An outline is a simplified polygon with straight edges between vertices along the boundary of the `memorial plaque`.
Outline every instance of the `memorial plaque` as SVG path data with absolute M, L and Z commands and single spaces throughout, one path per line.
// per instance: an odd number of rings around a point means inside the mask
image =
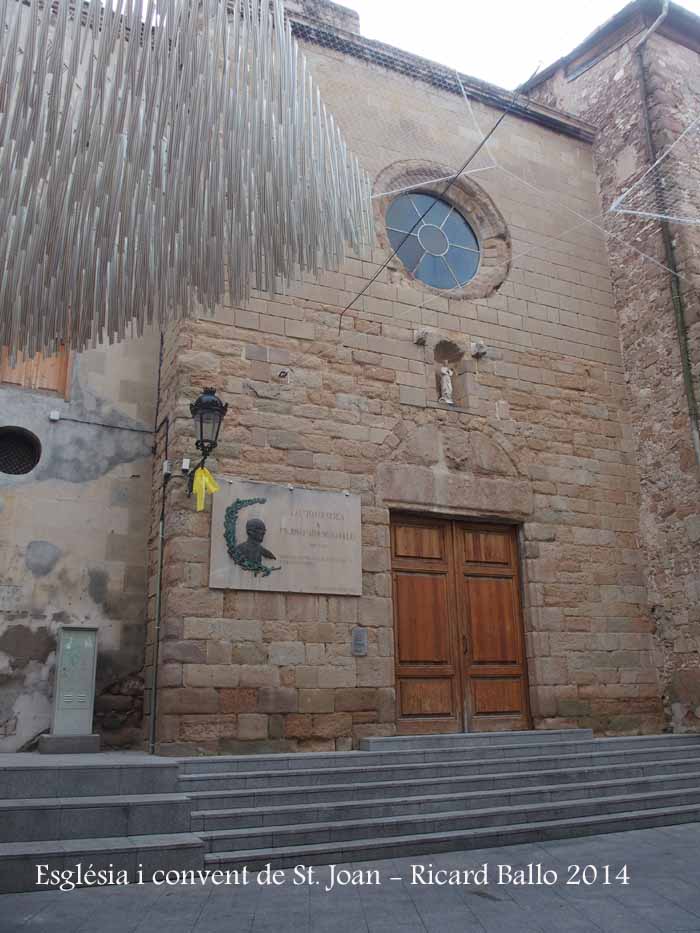
M 97 651 L 97 628 L 62 626 L 59 631 L 59 640 L 52 731 L 53 736 L 72 736 L 91 735 L 92 729 Z
M 230 483 L 224 476 L 220 482 L 220 491 L 213 496 L 210 584 L 212 588 L 337 595 L 362 595 L 361 538 L 361 505 L 360 496 L 232 479 Z

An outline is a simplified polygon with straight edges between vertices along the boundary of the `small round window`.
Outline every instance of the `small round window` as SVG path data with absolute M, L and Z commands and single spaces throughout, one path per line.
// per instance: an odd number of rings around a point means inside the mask
M 424 194 L 408 194 L 397 197 L 387 209 L 386 222 L 390 243 L 405 266 L 417 279 L 435 288 L 452 289 L 464 286 L 475 276 L 479 266 L 480 252 L 478 241 L 471 227 L 464 218 L 453 206 L 433 196 Z
M 41 458 L 41 445 L 37 437 L 32 433 L 20 427 L 0 427 L 0 473 L 19 475 L 28 473 L 35 468 Z

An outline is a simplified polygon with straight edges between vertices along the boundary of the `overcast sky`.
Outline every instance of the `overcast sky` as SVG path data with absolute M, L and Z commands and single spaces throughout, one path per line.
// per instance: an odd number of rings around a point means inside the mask
M 511 89 L 529 78 L 538 66 L 545 67 L 571 50 L 596 28 L 625 5 L 624 0 L 471 0 L 337 0 L 342 4 L 359 11 L 363 35 L 395 46 L 457 69 L 466 74 Z M 685 0 L 682 5 L 700 15 L 700 0 Z

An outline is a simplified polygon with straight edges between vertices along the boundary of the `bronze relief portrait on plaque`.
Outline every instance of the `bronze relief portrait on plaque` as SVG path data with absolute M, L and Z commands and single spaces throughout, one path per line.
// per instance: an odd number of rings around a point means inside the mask
M 276 560 L 275 555 L 262 544 L 267 530 L 264 521 L 259 518 L 250 518 L 246 524 L 246 541 L 237 542 L 236 537 L 238 514 L 242 509 L 252 505 L 263 504 L 268 500 L 261 498 L 255 499 L 237 499 L 226 509 L 224 523 L 224 535 L 229 555 L 234 562 L 243 569 L 251 572 L 255 576 L 268 576 L 273 572 L 281 569 L 281 566 L 271 566 L 264 564 L 262 560 Z

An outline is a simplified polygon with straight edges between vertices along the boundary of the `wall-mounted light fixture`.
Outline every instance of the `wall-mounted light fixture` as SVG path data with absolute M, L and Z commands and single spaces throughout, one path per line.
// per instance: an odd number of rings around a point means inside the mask
M 189 406 L 195 425 L 197 439 L 196 446 L 202 453 L 202 464 L 217 446 L 219 434 L 222 422 L 228 410 L 228 404 L 221 401 L 216 394 L 216 388 L 205 388 L 198 398 Z

